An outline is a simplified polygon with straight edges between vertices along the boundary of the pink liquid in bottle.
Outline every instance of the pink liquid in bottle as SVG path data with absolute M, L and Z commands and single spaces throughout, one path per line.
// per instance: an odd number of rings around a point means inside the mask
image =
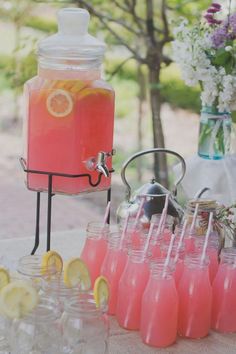
M 116 311 L 118 289 L 120 278 L 122 274 L 127 260 L 127 256 L 125 250 L 119 249 L 120 241 L 120 233 L 116 232 L 109 235 L 109 242 L 108 247 L 105 258 L 101 267 L 101 275 L 105 276 L 109 283 L 109 297 L 108 310 L 108 314 L 114 315 Z
M 28 81 L 25 86 L 27 104 L 25 126 L 25 156 L 27 169 L 72 175 L 85 174 L 90 174 L 92 186 L 89 182 L 88 176 L 83 176 L 79 178 L 70 178 L 54 176 L 52 182 L 53 193 L 75 194 L 97 190 L 104 190 L 110 188 L 111 178 L 106 172 L 112 168 L 112 155 L 114 112 L 114 93 L 111 87 L 101 79 L 101 56 L 104 51 L 104 44 L 91 37 L 88 43 L 87 27 L 90 15 L 84 10 L 76 8 L 70 11 L 64 9 L 60 10 L 58 15 L 59 25 L 59 33 L 39 42 L 39 65 L 38 76 Z M 48 176 L 40 174 L 27 173 L 27 187 L 32 190 L 43 191 L 48 189 Z M 99 154 L 104 151 L 104 161 L 101 166 Z M 89 57 L 86 57 L 86 44 L 89 49 Z M 101 183 L 97 183 L 101 172 Z M 106 169 L 98 169 L 98 165 Z
M 131 250 L 124 271 L 121 277 L 118 290 L 118 294 L 116 314 L 117 319 L 120 326 L 127 329 L 132 330 L 138 330 L 140 325 L 141 305 L 143 293 L 147 283 L 149 276 L 149 268 L 147 263 L 144 258 L 143 250 Z
M 200 256 L 197 255 L 186 259 L 183 274 L 178 287 L 179 301 L 179 309 L 178 332 L 180 336 L 191 338 L 202 338 L 208 335 L 210 328 L 212 298 L 212 291 L 209 278 L 208 267 L 208 262 L 206 261 L 200 266 Z
M 85 262 L 88 267 L 90 273 L 92 286 L 93 286 L 96 279 L 100 274 L 102 264 L 104 260 L 107 250 L 107 237 L 109 229 L 108 225 L 102 225 L 104 224 L 89 222 L 87 229 L 87 237 L 83 249 L 81 253 L 81 259 Z
M 163 278 L 163 262 L 154 264 L 151 270 L 151 274 L 142 298 L 141 322 L 140 329 L 141 336 L 144 343 L 156 347 L 166 347 L 172 344 L 176 341 L 177 334 L 178 312 L 178 296 L 174 280 L 172 276 L 171 271 L 167 269 Z
M 223 333 L 229 333 L 236 332 L 236 266 L 236 248 L 226 248 L 221 250 L 221 260 L 219 268 L 213 284 L 212 322 L 211 323 L 213 329 Z

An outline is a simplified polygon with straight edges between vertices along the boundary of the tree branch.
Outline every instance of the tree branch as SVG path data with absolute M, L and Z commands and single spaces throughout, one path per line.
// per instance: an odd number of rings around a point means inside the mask
M 156 43 L 155 34 L 154 21 L 153 19 L 154 15 L 153 4 L 153 0 L 146 0 L 146 10 L 147 14 L 146 19 L 146 24 L 148 36 L 150 38 L 152 45 L 155 45 Z
M 103 14 L 94 9 L 92 5 L 90 4 L 85 0 L 78 0 L 77 3 L 88 9 L 89 12 L 98 18 L 103 25 L 114 37 L 118 42 L 120 44 L 127 48 L 133 55 L 135 58 L 137 60 L 142 63 L 144 62 L 144 59 L 138 55 L 135 49 L 127 43 L 127 41 L 117 34 L 115 30 L 111 28 L 108 23 L 104 19 Z
M 118 65 L 115 70 L 110 73 L 108 80 L 109 81 L 115 76 L 128 61 L 132 59 L 135 59 L 134 56 L 129 57 L 127 58 Z
M 167 39 L 169 39 L 170 35 L 169 37 L 169 27 L 167 17 L 167 13 L 166 15 L 167 9 L 166 0 L 162 0 L 161 9 L 161 15 L 163 23 L 163 31 L 164 37 L 163 42 L 165 43 Z

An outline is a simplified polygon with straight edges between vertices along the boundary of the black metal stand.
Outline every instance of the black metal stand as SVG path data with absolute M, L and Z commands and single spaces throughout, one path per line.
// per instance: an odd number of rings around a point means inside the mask
M 75 174 L 77 175 L 69 174 L 65 174 L 61 173 L 44 171 L 27 169 L 25 160 L 22 158 L 20 158 L 20 163 L 25 173 L 39 174 L 48 176 L 48 187 L 47 191 L 48 195 L 47 212 L 47 241 L 46 250 L 49 251 L 51 244 L 51 227 L 52 205 L 52 197 L 54 196 L 53 189 L 53 176 L 59 177 L 72 178 L 88 178 L 89 183 L 92 187 L 96 187 L 100 184 L 102 177 L 102 173 L 99 173 L 97 181 L 93 181 L 91 176 L 89 173 L 85 174 Z M 35 239 L 35 243 L 31 254 L 35 254 L 40 242 L 40 208 L 41 192 L 37 190 L 36 211 L 36 218 Z M 111 199 L 111 187 L 107 191 L 107 204 Z M 114 169 L 112 169 L 108 172 L 110 173 L 114 172 Z M 110 221 L 110 213 L 108 219 L 108 224 Z

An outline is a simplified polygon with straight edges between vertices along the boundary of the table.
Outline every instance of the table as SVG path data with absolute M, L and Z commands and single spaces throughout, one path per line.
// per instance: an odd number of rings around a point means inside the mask
M 236 334 L 230 334 L 224 335 L 213 332 L 211 332 L 209 336 L 201 340 L 190 340 L 180 339 L 172 346 L 165 349 L 154 349 L 143 344 L 137 332 L 127 331 L 119 327 L 115 319 L 111 317 L 109 354 L 151 354 L 155 353 L 176 354 L 236 354 Z M 59 232 L 52 234 L 52 248 L 60 253 L 64 259 L 65 259 L 79 255 L 84 243 L 85 235 L 83 231 L 79 230 L 70 230 L 72 231 Z M 5 255 L 0 258 L 1 263 L 5 264 L 11 268 L 15 268 L 17 260 L 19 257 L 30 253 L 34 242 L 34 237 L 26 237 L 22 238 L 0 240 L 1 255 Z M 44 252 L 46 243 L 46 236 L 42 234 L 40 247 L 38 252 L 39 254 Z

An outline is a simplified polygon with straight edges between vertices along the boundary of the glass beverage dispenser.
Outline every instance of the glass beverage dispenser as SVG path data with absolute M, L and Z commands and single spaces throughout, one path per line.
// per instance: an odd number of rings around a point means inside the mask
M 109 189 L 111 182 L 110 171 L 112 167 L 114 115 L 114 91 L 110 85 L 101 79 L 101 65 L 106 45 L 87 33 L 90 14 L 85 9 L 71 8 L 66 8 L 58 11 L 58 33 L 40 41 L 38 48 L 38 75 L 30 80 L 25 85 L 25 93 L 27 104 L 26 117 L 24 125 L 25 147 L 24 155 L 27 169 L 41 171 L 74 175 L 81 174 L 90 174 L 94 184 L 102 173 L 101 181 L 96 187 L 92 187 L 87 176 L 77 178 L 53 177 L 53 193 L 77 194 L 83 192 Z M 48 175 L 27 173 L 27 187 L 32 190 L 41 191 L 46 191 L 48 187 Z

